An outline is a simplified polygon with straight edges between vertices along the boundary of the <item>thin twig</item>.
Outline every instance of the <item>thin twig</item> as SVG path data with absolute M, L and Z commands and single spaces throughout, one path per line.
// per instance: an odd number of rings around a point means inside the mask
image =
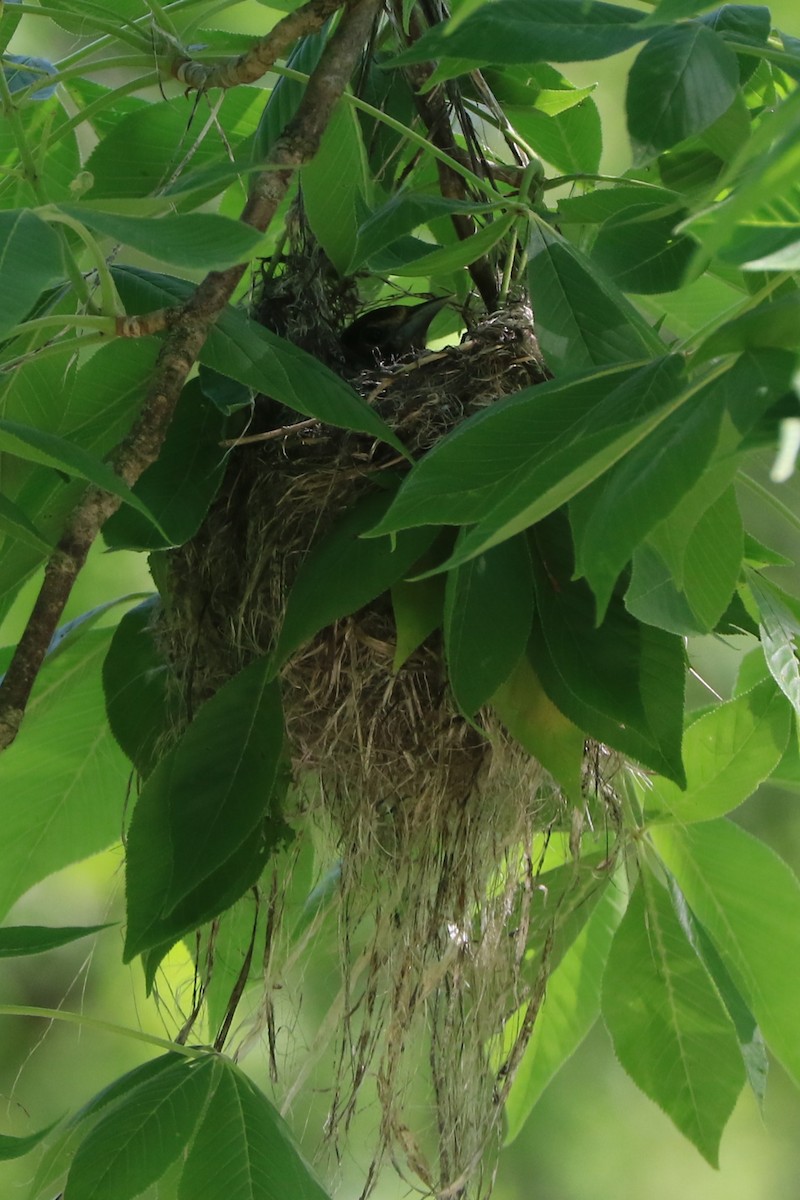
M 314 157 L 335 106 L 346 87 L 379 8 L 380 0 L 350 0 L 339 24 L 310 79 L 299 108 L 272 149 L 269 168 L 255 180 L 240 220 L 265 232 L 288 189 L 297 169 Z M 140 416 L 111 459 L 119 477 L 131 487 L 158 456 L 183 386 L 211 329 L 227 305 L 248 264 L 238 264 L 222 272 L 211 271 L 174 318 L 161 348 Z M 32 689 L 74 583 L 103 524 L 120 507 L 120 499 L 92 485 L 68 519 L 60 541 L 45 568 L 43 584 L 0 689 L 0 751 L 11 744 L 18 733 Z

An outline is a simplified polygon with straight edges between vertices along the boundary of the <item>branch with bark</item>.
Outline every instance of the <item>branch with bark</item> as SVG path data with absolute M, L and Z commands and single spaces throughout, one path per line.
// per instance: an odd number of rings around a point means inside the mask
M 369 36 L 382 0 L 348 0 L 339 25 L 310 78 L 298 110 L 272 149 L 269 167 L 255 181 L 239 219 L 264 233 L 287 191 L 296 170 L 314 157 L 337 102 L 343 94 Z M 210 271 L 187 302 L 166 323 L 168 328 L 138 421 L 111 457 L 115 472 L 131 487 L 158 457 L 184 383 L 211 329 L 229 301 L 248 264 L 238 264 L 222 272 Z M 9 747 L 19 731 L 32 689 L 74 584 L 105 521 L 119 508 L 121 499 L 91 486 L 68 518 L 64 531 L 46 566 L 44 579 L 33 609 L 0 688 L 0 750 Z M 301 23 L 294 37 L 308 31 Z M 324 4 L 305 5 L 319 10 Z
M 172 65 L 172 73 L 188 90 L 203 93 L 216 88 L 228 89 L 236 86 L 251 84 L 263 77 L 280 57 L 285 57 L 287 53 L 300 38 L 318 31 L 335 12 L 342 7 L 344 0 L 310 0 L 281 19 L 268 34 L 243 54 L 210 64 L 190 58 L 182 48 Z

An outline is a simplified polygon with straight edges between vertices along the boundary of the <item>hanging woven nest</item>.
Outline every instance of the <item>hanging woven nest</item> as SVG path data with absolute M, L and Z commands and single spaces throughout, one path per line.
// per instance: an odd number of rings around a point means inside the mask
M 342 968 L 328 1132 L 334 1142 L 346 1130 L 363 1086 L 377 1094 L 381 1116 L 364 1195 L 370 1190 L 385 1157 L 441 1197 L 486 1193 L 490 1187 L 504 1098 L 542 997 L 547 971 L 547 924 L 552 918 L 536 888 L 535 838 L 563 817 L 561 797 L 536 762 L 511 740 L 488 709 L 469 722 L 457 710 L 448 691 L 440 631 L 436 630 L 395 670 L 396 627 L 388 592 L 318 633 L 286 662 L 281 675 L 287 736 L 296 782 L 306 781 L 303 817 L 324 829 L 341 870 L 340 917 Z M 247 663 L 273 649 L 293 581 L 311 549 L 352 507 L 402 464 L 394 450 L 365 436 L 315 424 L 260 397 L 243 440 L 233 446 L 224 487 L 196 538 L 170 555 L 170 604 L 160 633 L 190 713 Z M 543 379 L 528 306 L 521 301 L 474 324 L 460 345 L 363 371 L 351 381 L 416 458 L 473 413 Z M 324 285 L 324 269 L 305 255 L 277 279 L 265 281 L 255 310 L 279 332 L 341 369 L 338 334 L 351 313 L 352 296 Z M 418 1128 L 407 1110 L 423 1047 L 430 1067 L 431 1108 Z M 512 1013 L 524 1012 L 515 1036 L 500 1050 L 498 1039 Z M 542 954 L 526 966 L 531 930 L 539 925 Z M 264 1015 L 275 979 L 266 979 Z M 300 1066 L 297 1084 L 312 1068 Z

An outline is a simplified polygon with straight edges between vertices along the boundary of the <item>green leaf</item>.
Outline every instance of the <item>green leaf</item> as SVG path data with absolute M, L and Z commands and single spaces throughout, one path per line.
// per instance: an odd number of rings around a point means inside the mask
M 796 90 L 780 104 L 773 103 L 761 116 L 757 131 L 742 148 L 721 180 L 709 190 L 704 208 L 684 225 L 685 230 L 700 240 L 705 251 L 710 255 L 716 254 L 734 237 L 742 222 L 751 221 L 766 201 L 772 205 L 788 202 L 790 209 L 796 199 L 800 150 L 797 137 L 797 123 L 800 110 L 800 93 Z M 722 187 L 732 189 L 727 198 L 720 203 L 711 203 Z
M 49 554 L 51 548 L 49 543 L 42 537 L 35 525 L 18 505 L 0 493 L 0 531 L 10 538 L 21 542 L 35 550 L 38 554 L 45 555 Z
M 366 495 L 327 533 L 318 540 L 303 561 L 288 596 L 283 623 L 273 657 L 276 671 L 297 648 L 334 621 L 355 612 L 384 592 L 411 570 L 433 541 L 437 531 L 433 529 L 417 530 L 405 533 L 395 539 L 364 539 L 360 536 L 373 526 L 385 512 L 391 500 L 391 495 L 381 493 Z
M 796 270 L 800 265 L 800 184 L 788 186 L 784 195 L 775 198 L 766 196 L 747 213 L 743 213 L 719 255 L 724 262 L 733 264 L 746 271 L 775 271 Z M 692 231 L 702 238 L 704 229 L 701 225 Z
M 543 159 L 564 173 L 579 172 L 593 173 L 599 170 L 603 143 L 600 114 L 595 101 L 587 96 L 573 106 L 554 112 L 540 111 L 541 104 L 546 101 L 540 91 L 536 100 L 537 107 L 504 105 L 504 112 L 514 127 Z M 564 96 L 570 94 L 562 91 L 557 95 Z
M 129 431 L 151 376 L 158 342 L 153 338 L 119 341 L 100 347 L 78 371 L 71 371 L 65 363 L 71 352 L 31 362 L 14 374 L 2 397 L 3 416 L 26 424 L 43 424 L 100 459 Z M 11 492 L 9 461 L 14 465 L 17 480 L 13 498 L 49 542 L 55 543 L 84 486 L 80 481 L 64 483 L 62 476 L 49 468 L 35 467 L 16 458 L 3 463 L 4 490 Z M 19 542 L 13 545 L 6 544 L 0 557 L 0 611 L 5 611 L 20 582 L 29 577 L 41 561 L 44 553 Z
M 127 843 L 128 932 L 125 953 L 126 961 L 153 944 L 151 930 L 235 854 L 265 819 L 274 817 L 271 801 L 284 739 L 279 688 L 264 657 L 235 676 L 205 703 L 176 746 L 156 767 L 143 788 L 132 817 Z
M 632 577 L 625 599 L 627 609 L 641 620 L 682 635 L 704 634 L 713 630 L 727 610 L 740 575 L 743 553 L 743 530 L 734 489 L 729 487 L 701 513 L 685 543 L 680 586 L 664 560 L 659 542 L 645 543 L 634 552 Z M 671 522 L 668 518 L 656 532 L 662 535 Z
M 459 708 L 468 716 L 472 716 L 496 691 L 507 678 L 524 653 L 530 632 L 533 607 L 533 589 L 530 558 L 526 540 L 521 536 L 510 540 L 449 573 L 447 577 L 444 611 L 444 643 L 450 685 Z
M 53 1129 L 53 1124 L 33 1134 L 17 1137 L 6 1135 L 0 1135 L 0 1161 L 9 1161 L 26 1155 L 40 1143 Z
M 147 994 L 152 993 L 158 968 L 162 960 L 176 942 L 223 914 L 256 886 L 268 862 L 281 843 L 289 839 L 290 831 L 275 813 L 277 806 L 273 796 L 272 810 L 250 834 L 232 856 L 207 878 L 201 882 L 166 916 L 158 913 L 158 896 L 135 890 L 139 883 L 128 885 L 129 903 L 128 938 L 132 947 L 131 956 L 141 952 Z M 169 837 L 168 814 L 157 808 L 152 795 L 140 812 L 140 819 L 153 845 Z M 281 799 L 283 795 L 285 781 L 281 779 Z
M 554 374 L 646 358 L 663 353 L 664 347 L 657 335 L 611 280 L 555 231 L 542 222 L 531 223 L 528 247 L 528 280 L 532 304 L 536 315 L 536 332 L 544 357 Z
M 619 1061 L 640 1088 L 661 1107 L 712 1166 L 717 1166 L 720 1137 L 746 1079 L 734 1027 L 704 966 L 686 938 L 665 888 L 644 868 L 612 944 L 603 985 L 602 1009 Z
M 739 70 L 735 54 L 706 25 L 692 22 L 658 30 L 640 52 L 629 73 L 626 106 L 628 129 L 635 154 L 641 162 L 708 128 L 731 106 L 737 93 Z
M 81 927 L 71 926 L 56 927 L 36 926 L 22 926 L 8 927 L 0 929 L 0 958 L 9 958 L 39 954 L 64 945 L 110 927 L 108 924 Z
M 194 126 L 188 127 L 186 106 L 182 96 L 144 106 L 121 116 L 88 157 L 85 167 L 95 182 L 85 198 L 92 201 L 114 198 L 145 197 L 166 187 L 175 188 L 189 163 L 194 173 L 203 167 L 218 167 L 221 159 L 228 159 L 230 146 L 225 136 L 238 128 L 243 136 L 254 132 L 264 101 L 264 94 L 259 88 L 244 87 L 228 89 L 219 115 L 220 123 L 213 122 L 202 138 L 198 138 Z M 217 194 L 220 186 L 211 186 L 210 196 Z
M 442 623 L 444 598 L 445 576 L 436 576 L 412 581 L 400 580 L 391 587 L 391 595 L 397 638 L 392 670 L 396 673 L 414 652 Z
M 188 1154 L 178 1190 L 178 1200 L 285 1200 L 328 1200 L 326 1193 L 303 1158 L 282 1118 L 256 1086 L 226 1059 L 218 1059 L 219 1073 L 204 1118 Z
M 466 201 L 450 200 L 438 195 L 420 192 L 399 191 L 381 207 L 372 213 L 359 227 L 352 257 L 347 266 L 347 272 L 351 274 L 374 256 L 386 250 L 391 244 L 420 226 L 426 225 L 438 217 L 455 213 L 485 212 L 488 205 Z
M 643 204 L 656 210 L 674 207 L 682 201 L 679 193 L 670 189 L 652 186 L 643 187 L 629 182 L 623 182 L 613 186 L 605 186 L 581 195 L 559 198 L 558 203 L 558 228 L 571 224 L 601 224 L 612 218 L 624 216 L 627 211 Z
M 477 412 L 434 446 L 405 477 L 389 511 L 373 533 L 382 533 L 425 524 L 469 524 L 480 520 L 528 470 L 550 448 L 558 445 L 576 429 L 583 429 L 594 410 L 637 375 L 638 367 L 628 365 L 528 387 Z
M 111 467 L 76 444 L 47 431 L 0 418 L 0 450 L 31 462 L 61 470 L 72 476 L 77 476 L 93 483 L 98 487 L 121 498 L 155 523 L 155 518 L 143 503 Z
M 532 63 L 541 61 L 570 62 L 594 60 L 622 52 L 647 37 L 650 31 L 641 25 L 645 15 L 639 11 L 595 0 L 497 0 L 494 4 L 482 6 L 454 29 L 447 24 L 438 25 L 427 31 L 413 46 L 392 60 L 392 66 L 443 58 L 465 59 L 470 63 Z
M 370 194 L 370 183 L 358 115 L 352 106 L 341 99 L 334 109 L 314 158 L 300 172 L 304 211 L 314 235 L 329 259 L 342 275 L 353 270 L 348 266 L 355 250 L 359 223 L 358 213 Z
M 669 513 L 703 472 L 717 443 L 725 400 L 724 390 L 715 381 L 700 390 L 596 482 L 578 494 L 571 502 L 570 519 L 576 548 L 576 573 L 585 577 L 597 597 L 598 611 L 602 613 L 620 573 L 648 532 Z
M 684 827 L 664 826 L 653 829 L 651 835 L 658 851 L 678 883 L 691 908 L 712 939 L 723 962 L 741 990 L 762 1031 L 768 1046 L 796 1082 L 800 1084 L 800 1045 L 797 1038 L 797 1014 L 800 1009 L 800 885 L 788 866 L 768 847 L 726 819 Z
M 4 284 L 0 297 L 0 338 L 4 338 L 14 327 L 26 317 L 42 293 L 63 276 L 61 243 L 54 231 L 30 211 L 12 211 L 0 212 L 0 268 L 3 273 Z
M 219 488 L 226 466 L 226 454 L 220 443 L 225 429 L 225 420 L 218 408 L 207 400 L 200 381 L 194 378 L 183 389 L 157 460 L 143 474 L 132 490 L 158 522 L 157 527 L 129 507 L 120 508 L 103 527 L 103 538 L 109 549 L 157 549 L 184 544 L 197 532 Z M 165 531 L 166 537 L 158 532 L 159 528 Z
M 721 355 L 750 349 L 773 348 L 783 348 L 796 351 L 800 342 L 800 292 L 793 292 L 771 302 L 767 301 L 723 324 L 701 343 L 695 359 L 698 363 Z
M 621 891 L 611 883 L 606 889 L 587 921 L 548 980 L 545 1001 L 536 1019 L 532 1036 L 520 1062 L 505 1107 L 507 1124 L 505 1144 L 509 1144 L 519 1135 L 533 1108 L 552 1079 L 585 1038 L 599 1014 L 602 978 L 613 935 L 622 916 L 623 904 Z
M 236 263 L 249 261 L 262 241 L 263 235 L 252 227 L 225 216 L 209 213 L 164 216 L 160 218 L 127 216 L 95 208 L 88 203 L 81 206 L 60 206 L 60 210 L 100 235 L 110 237 L 164 262 L 183 267 L 221 270 Z
M 708 934 L 691 911 L 674 878 L 669 876 L 669 885 L 674 907 L 688 940 L 706 967 L 734 1024 L 749 1083 L 761 1110 L 763 1109 L 769 1064 L 766 1048 L 760 1031 L 753 1015 L 727 969 Z
M 0 826 L 5 831 L 0 843 L 0 912 L 4 913 L 27 889 L 51 873 L 102 850 L 120 837 L 123 804 L 130 773 L 129 763 L 116 744 L 106 723 L 100 672 L 113 630 L 96 628 L 72 643 L 45 665 L 37 681 L 22 728 L 13 745 L 0 757 Z
M 731 811 L 753 794 L 760 783 L 769 777 L 779 762 L 787 746 L 792 726 L 792 709 L 771 678 L 732 700 L 719 705 L 692 723 L 684 734 L 683 755 L 687 781 L 686 791 L 682 791 L 669 781 L 654 777 L 648 780 L 643 792 L 647 810 L 665 811 L 681 822 L 706 821 Z
M 406 453 L 387 425 L 346 382 L 310 355 L 248 318 L 244 312 L 229 306 L 212 329 L 200 353 L 200 361 L 221 374 L 236 380 L 258 392 L 266 394 L 305 415 L 335 426 L 371 434 Z M 157 308 L 183 302 L 193 293 L 193 286 L 182 280 L 133 268 L 119 268 L 112 273 L 129 312 L 147 312 Z
M 796 644 L 800 629 L 800 602 L 754 571 L 746 569 L 746 578 L 759 612 L 761 645 L 768 668 L 773 678 L 796 712 L 800 716 L 800 666 L 798 662 Z
M 170 685 L 169 669 L 154 640 L 154 625 L 161 602 L 154 596 L 124 615 L 115 632 L 103 665 L 103 684 L 108 720 L 115 739 L 144 779 L 150 774 L 164 748 L 164 739 L 170 729 L 178 727 L 178 699 Z
M 221 1068 L 218 1058 L 210 1055 L 204 1058 L 183 1060 L 170 1065 L 123 1095 L 88 1134 L 78 1147 L 64 1189 L 64 1200 L 132 1200 L 162 1175 L 193 1137 Z
M 396 262 L 392 267 L 391 274 L 401 277 L 416 277 L 456 271 L 468 266 L 489 252 L 508 232 L 517 218 L 516 213 L 510 212 L 492 221 L 464 240 L 456 240 L 452 244 L 434 249 L 407 262 Z
M 531 534 L 538 619 L 535 623 L 529 653 L 534 668 L 553 703 L 583 731 L 684 786 L 685 774 L 681 759 L 681 747 L 684 689 L 684 654 L 681 639 L 635 620 L 626 611 L 618 595 L 613 597 L 601 626 L 595 627 L 593 597 L 585 583 L 574 580 L 568 528 L 561 514 L 538 526 Z
M 22 17 L 22 12 L 14 9 L 13 5 L 18 4 L 21 0 L 8 0 L 0 16 L 0 51 L 6 56 L 7 47 L 13 36 Z
M 469 531 L 446 565 L 452 567 L 493 546 L 551 514 L 616 463 L 692 396 L 692 389 L 684 389 L 684 364 L 678 355 L 644 365 L 632 379 L 623 383 L 581 421 L 573 422 L 560 438 L 543 444 L 524 475 L 514 482 L 508 481 L 503 497 L 487 510 L 475 528 Z
M 585 734 L 555 706 L 544 691 L 538 678 L 527 658 L 523 658 L 491 698 L 492 707 L 509 732 L 552 776 L 574 805 L 583 805 L 582 780 Z
M 678 290 L 696 253 L 696 242 L 684 235 L 676 234 L 675 227 L 686 211 L 675 211 L 664 214 L 660 204 L 638 203 L 611 217 L 603 224 L 592 247 L 592 258 L 622 291 L 643 294 L 662 293 Z

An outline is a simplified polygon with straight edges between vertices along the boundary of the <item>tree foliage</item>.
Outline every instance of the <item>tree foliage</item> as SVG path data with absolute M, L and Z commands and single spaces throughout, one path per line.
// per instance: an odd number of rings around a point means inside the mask
M 548 992 L 505 1018 L 507 1035 L 532 1018 L 513 1084 L 502 1093 L 509 1137 L 517 1136 L 545 1086 L 601 1013 L 623 1067 L 710 1163 L 741 1089 L 764 1093 L 767 1048 L 799 1084 L 800 886 L 785 864 L 730 817 L 767 778 L 798 785 L 800 601 L 772 575 L 788 562 L 748 531 L 741 505 L 773 506 L 795 532 L 799 519 L 780 496 L 800 448 L 797 413 L 800 341 L 800 41 L 775 29 L 767 6 L 657 0 L 630 7 L 593 0 L 433 0 L 276 2 L 260 40 L 217 28 L 220 6 L 203 0 L 50 0 L 40 8 L 0 4 L 0 273 L 0 615 L 42 568 L 41 593 L 18 646 L 0 652 L 7 672 L 0 690 L 0 900 L 4 914 L 34 883 L 125 836 L 128 960 L 141 956 L 148 990 L 172 945 L 237 913 L 300 829 L 286 817 L 293 779 L 279 683 L 284 665 L 318 634 L 383 597 L 392 602 L 395 673 L 424 644 L 440 646 L 454 709 L 467 724 L 491 711 L 517 745 L 542 764 L 555 804 L 537 835 L 535 888 L 551 899 L 530 927 L 524 962 Z M 169 555 L 197 537 L 264 397 L 283 408 L 290 439 L 331 429 L 384 449 L 392 469 L 323 531 L 298 571 L 273 645 L 185 711 L 154 629 L 170 595 Z M 58 1130 L 0 1139 L 0 1158 L 19 1157 L 53 1136 L 58 1170 L 36 1178 L 30 1200 L 57 1181 L 66 1200 L 319 1198 L 326 1194 L 272 1104 L 223 1052 L 238 999 L 250 980 L 257 926 L 222 1000 L 209 991 L 209 1049 L 182 1044 L 113 1083 Z M 541 378 L 475 410 L 421 453 L 350 371 L 255 319 L 251 281 L 281 271 L 302 199 L 302 222 L 335 283 L 357 289 L 362 306 L 412 293 L 450 296 L 431 333 L 469 340 L 482 313 L 531 303 Z M 154 595 L 117 598 L 58 628 L 71 588 L 101 528 L 109 548 L 149 553 Z M 603 127 L 591 87 L 573 85 L 556 64 L 601 60 L 631 51 L 624 106 L 634 165 L 617 176 L 600 173 Z M 734 694 L 686 711 L 694 637 L 748 638 Z M 99 930 L 54 925 L 0 929 L 0 956 L 35 954 Z M 71 49 L 52 61 L 18 52 L 46 26 Z M 327 899 L 314 878 L 295 909 L 301 931 Z M 766 449 L 773 465 L 768 486 L 757 475 Z M 588 769 L 593 758 L 615 766 L 612 776 Z

